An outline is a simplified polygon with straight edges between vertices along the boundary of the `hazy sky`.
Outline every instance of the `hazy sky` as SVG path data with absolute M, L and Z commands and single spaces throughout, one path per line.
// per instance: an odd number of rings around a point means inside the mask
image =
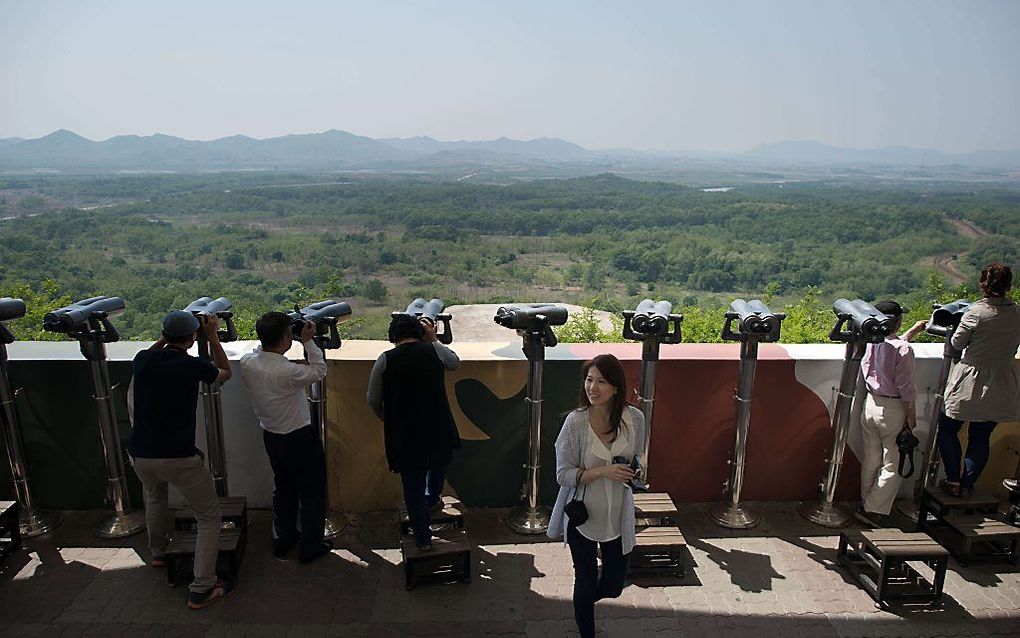
M 561 137 L 589 148 L 744 150 L 764 142 L 807 138 L 857 148 L 902 144 L 953 151 L 1020 148 L 1020 1 L 833 1 L 673 2 L 441 1 L 394 2 L 210 1 L 140 2 L 0 0 L 0 137 L 37 137 L 63 127 L 93 139 L 160 132 L 196 140 L 237 134 L 264 137 L 337 128 L 372 137 L 430 136 L 446 139 Z

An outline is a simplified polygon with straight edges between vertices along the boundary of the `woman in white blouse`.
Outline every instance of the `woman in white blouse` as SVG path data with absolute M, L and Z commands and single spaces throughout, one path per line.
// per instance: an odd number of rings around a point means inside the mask
M 623 368 L 616 356 L 605 354 L 586 362 L 582 368 L 583 386 L 579 394 L 579 407 L 568 414 L 556 442 L 557 478 L 560 488 L 547 534 L 553 538 L 565 537 L 571 552 L 575 574 L 573 597 L 575 617 L 581 637 L 586 638 L 595 636 L 594 603 L 601 599 L 618 597 L 623 589 L 629 555 L 635 543 L 634 496 L 627 484 L 635 475 L 627 463 L 613 463 L 614 458 L 634 459 L 639 442 L 643 440 L 644 417 L 640 411 L 626 403 L 626 380 Z M 579 523 L 565 515 L 564 508 L 575 498 L 583 502 L 588 515 L 587 520 Z M 602 575 L 598 573 L 597 552 L 601 548 Z

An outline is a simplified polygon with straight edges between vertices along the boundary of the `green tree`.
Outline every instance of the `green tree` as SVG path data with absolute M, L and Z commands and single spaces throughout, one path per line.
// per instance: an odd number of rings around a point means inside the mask
M 59 293 L 59 286 L 54 279 L 44 279 L 41 284 L 39 290 L 35 290 L 27 284 L 19 284 L 0 288 L 0 297 L 10 297 L 23 299 L 26 306 L 26 314 L 24 318 L 11 321 L 6 323 L 18 340 L 50 341 L 61 341 L 67 338 L 60 334 L 43 330 L 43 318 L 46 313 L 61 307 L 69 305 L 73 301 L 68 295 Z

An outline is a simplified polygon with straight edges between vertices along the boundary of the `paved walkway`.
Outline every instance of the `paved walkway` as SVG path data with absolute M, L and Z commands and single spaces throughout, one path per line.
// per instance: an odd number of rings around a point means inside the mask
M 404 591 L 393 513 L 371 513 L 351 522 L 334 554 L 308 566 L 272 558 L 268 546 L 269 513 L 253 511 L 249 549 L 244 559 L 239 587 L 230 597 L 202 611 L 186 609 L 186 587 L 168 589 L 162 573 L 145 565 L 144 534 L 119 542 L 98 541 L 89 532 L 103 512 L 71 512 L 51 536 L 26 542 L 26 548 L 0 564 L 0 636 L 232 637 L 237 636 L 296 637 L 513 636 L 542 637 L 576 636 L 570 600 L 572 573 L 568 552 L 561 544 L 512 535 L 500 520 L 503 510 L 469 511 L 467 526 L 476 546 L 473 583 L 419 587 L 411 592 Z M 765 504 L 765 521 L 755 530 L 731 533 L 709 522 L 701 505 L 683 506 L 681 520 L 695 566 L 691 577 L 630 584 L 619 599 L 598 603 L 597 616 L 603 637 L 675 637 L 746 636 L 754 638 L 881 636 L 1020 636 L 1020 567 L 990 564 L 962 568 L 953 561 L 946 583 L 946 606 L 883 612 L 835 566 L 836 534 L 803 521 L 789 504 Z

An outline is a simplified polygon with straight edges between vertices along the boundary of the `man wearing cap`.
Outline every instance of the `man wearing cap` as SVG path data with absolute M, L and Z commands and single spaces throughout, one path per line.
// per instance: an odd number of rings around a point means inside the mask
M 165 316 L 161 338 L 148 349 L 138 353 L 133 360 L 133 426 L 130 451 L 135 471 L 143 485 L 148 536 L 154 567 L 165 567 L 163 556 L 169 541 L 167 527 L 169 521 L 168 486 L 173 485 L 195 513 L 198 525 L 193 581 L 190 586 L 188 606 L 193 609 L 201 609 L 228 593 L 235 586 L 232 581 L 218 581 L 216 575 L 217 548 L 221 522 L 219 504 L 212 477 L 205 467 L 202 454 L 195 444 L 199 383 L 225 382 L 231 375 L 230 364 L 216 334 L 220 319 L 214 316 L 207 319 L 203 326 L 190 312 L 174 311 Z M 188 354 L 200 328 L 208 339 L 214 360 L 210 362 Z
M 925 327 L 925 321 L 919 321 L 901 336 L 896 334 L 900 328 L 905 310 L 895 300 L 876 303 L 875 309 L 894 319 L 894 327 L 889 336 L 880 344 L 869 344 L 861 364 L 867 390 L 867 396 L 862 418 L 863 452 L 861 462 L 861 485 L 862 503 L 854 515 L 863 523 L 872 527 L 884 527 L 888 525 L 886 518 L 891 510 L 902 480 L 898 472 L 899 454 L 896 438 L 904 427 L 912 429 L 916 426 L 914 371 L 914 356 L 909 341 Z

